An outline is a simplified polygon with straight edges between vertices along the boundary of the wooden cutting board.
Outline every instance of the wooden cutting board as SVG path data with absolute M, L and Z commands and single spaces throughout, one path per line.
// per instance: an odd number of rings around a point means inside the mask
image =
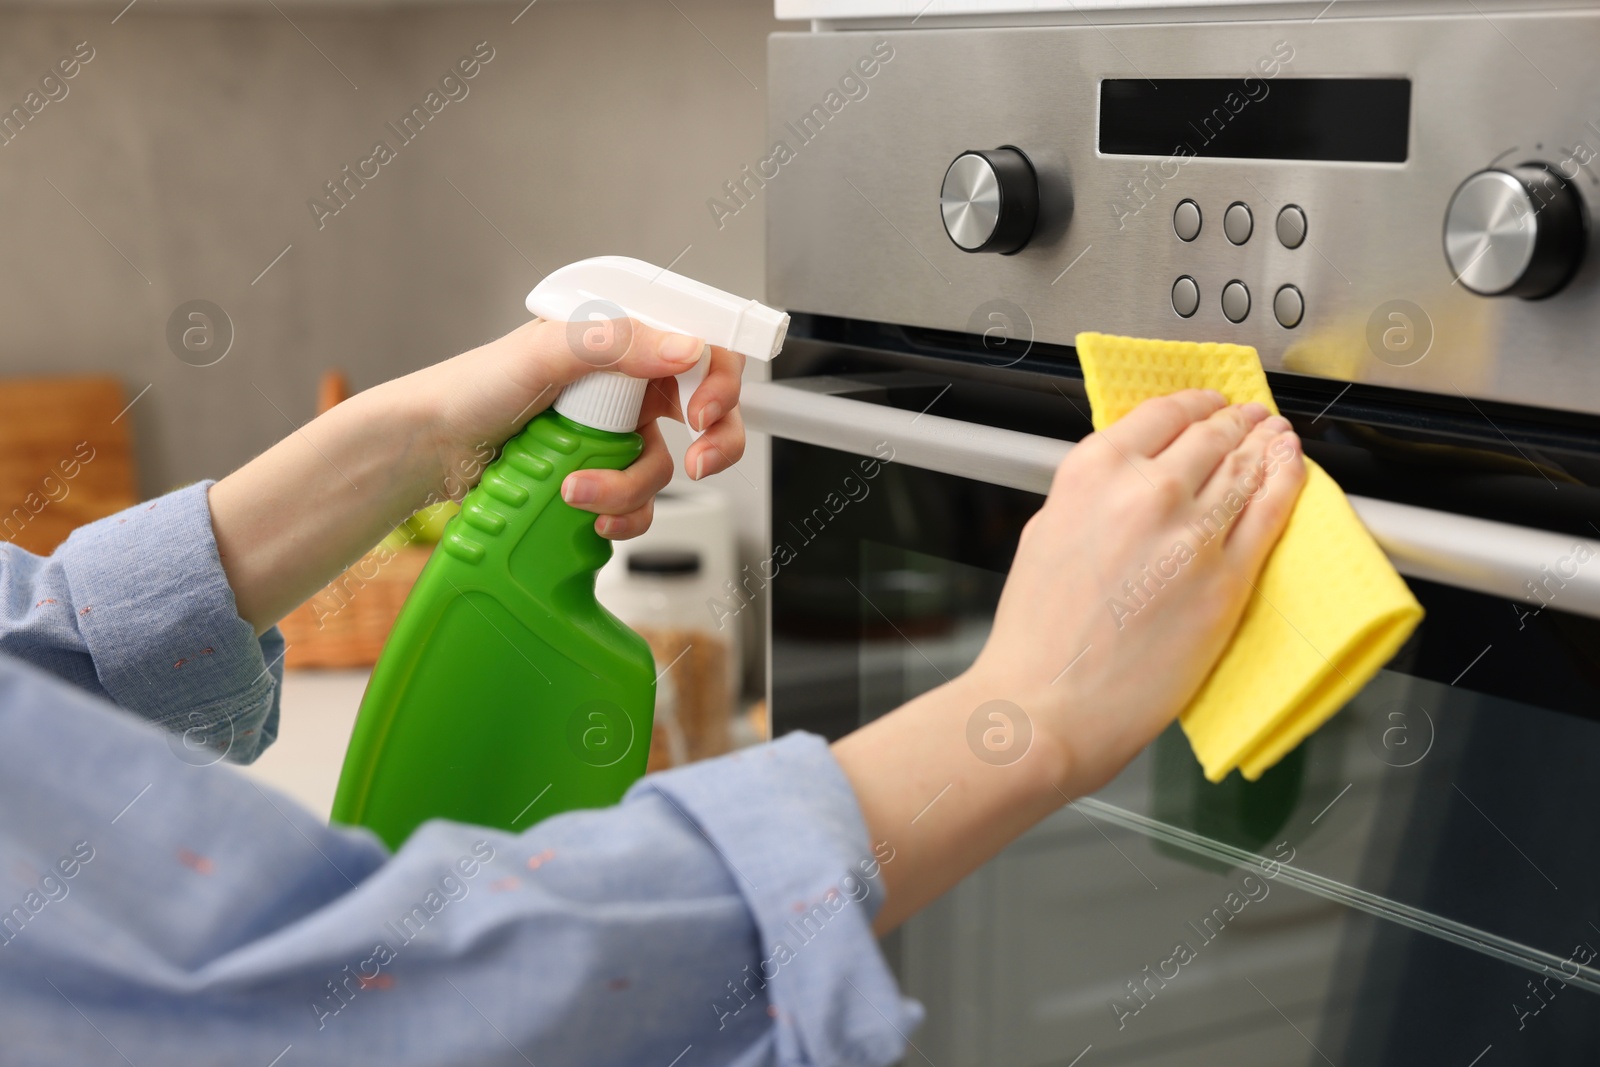
M 48 554 L 76 527 L 132 505 L 139 500 L 125 392 L 119 380 L 109 377 L 74 377 L 66 378 L 0 379 L 0 542 L 11 542 L 33 553 Z

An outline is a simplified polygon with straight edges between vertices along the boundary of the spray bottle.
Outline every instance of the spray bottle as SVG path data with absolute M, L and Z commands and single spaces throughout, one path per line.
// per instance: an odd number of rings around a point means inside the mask
M 507 442 L 450 522 L 405 603 L 376 664 L 360 708 L 333 805 L 334 822 L 369 827 L 395 849 L 426 819 L 440 818 L 516 831 L 561 811 L 612 805 L 643 774 L 650 745 L 656 685 L 655 664 L 646 642 L 602 607 L 595 598 L 595 575 L 612 555 L 611 543 L 594 532 L 594 515 L 564 503 L 559 486 L 574 469 L 628 467 L 643 449 L 635 429 L 648 381 L 599 369 L 564 388 L 552 405 Z M 568 322 L 574 340 L 595 329 L 614 337 L 627 318 L 767 361 L 778 354 L 789 316 L 629 257 L 597 257 L 550 273 L 527 297 L 527 309 L 545 319 Z M 707 351 L 678 379 L 684 407 L 704 374 Z

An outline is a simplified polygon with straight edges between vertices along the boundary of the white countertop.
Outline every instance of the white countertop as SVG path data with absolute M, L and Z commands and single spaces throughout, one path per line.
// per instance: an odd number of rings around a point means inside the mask
M 295 670 L 285 671 L 278 738 L 254 764 L 240 768 L 244 773 L 261 782 L 275 786 L 326 819 L 330 814 L 340 770 L 370 671 L 358 670 Z
M 285 671 L 278 738 L 254 764 L 237 768 L 257 781 L 274 786 L 325 819 L 329 817 L 343 761 L 370 672 L 364 669 L 346 670 L 293 670 Z M 764 735 L 746 715 L 738 715 L 731 724 L 734 747 L 742 747 L 764 741 Z

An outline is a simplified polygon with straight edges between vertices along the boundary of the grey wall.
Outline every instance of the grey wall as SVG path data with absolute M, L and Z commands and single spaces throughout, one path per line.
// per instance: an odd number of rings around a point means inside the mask
M 338 5 L 218 7 L 167 8 L 147 0 L 111 22 L 121 6 L 0 11 L 0 102 L 9 110 L 80 40 L 96 55 L 0 154 L 0 374 L 113 373 L 132 395 L 152 386 L 130 412 L 145 494 L 229 471 L 313 414 L 318 374 L 342 366 L 360 389 L 488 340 L 526 319 L 521 299 L 544 271 L 577 258 L 609 252 L 667 264 L 717 286 L 760 295 L 764 222 L 757 204 L 718 228 L 705 204 L 744 165 L 763 157 L 765 35 L 778 28 L 767 0 L 541 0 L 513 23 L 522 3 L 371 9 Z M 428 92 L 455 61 L 485 40 L 496 52 L 461 100 L 451 103 L 320 231 L 306 204 L 343 167 L 369 155 L 374 141 Z M 214 367 L 191 367 L 169 351 L 165 326 L 175 306 L 197 297 L 220 304 L 236 327 L 232 351 Z M 754 450 L 743 474 L 716 479 L 737 500 L 746 552 L 762 556 L 759 498 L 765 450 Z M 251 282 L 289 244 L 293 247 L 259 281 Z

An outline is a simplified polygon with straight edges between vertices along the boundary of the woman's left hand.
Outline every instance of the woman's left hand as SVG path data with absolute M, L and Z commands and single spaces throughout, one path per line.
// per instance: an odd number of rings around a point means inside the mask
M 596 531 L 614 541 L 638 536 L 650 526 L 654 497 L 672 480 L 672 460 L 656 420 L 665 417 L 682 421 L 702 432 L 685 453 L 684 472 L 694 480 L 725 470 L 743 455 L 746 434 L 738 407 L 744 356 L 712 345 L 706 371 L 685 412 L 680 409 L 677 384 L 669 378 L 692 367 L 701 352 L 702 340 L 657 330 L 634 321 L 566 323 L 537 319 L 494 341 L 379 388 L 407 391 L 430 412 L 444 481 L 442 494 L 458 498 L 478 479 L 487 456 L 553 402 L 563 386 L 598 369 L 651 379 L 637 429 L 645 442 L 641 456 L 625 470 L 585 470 L 569 474 L 560 491 L 568 504 L 597 514 Z

